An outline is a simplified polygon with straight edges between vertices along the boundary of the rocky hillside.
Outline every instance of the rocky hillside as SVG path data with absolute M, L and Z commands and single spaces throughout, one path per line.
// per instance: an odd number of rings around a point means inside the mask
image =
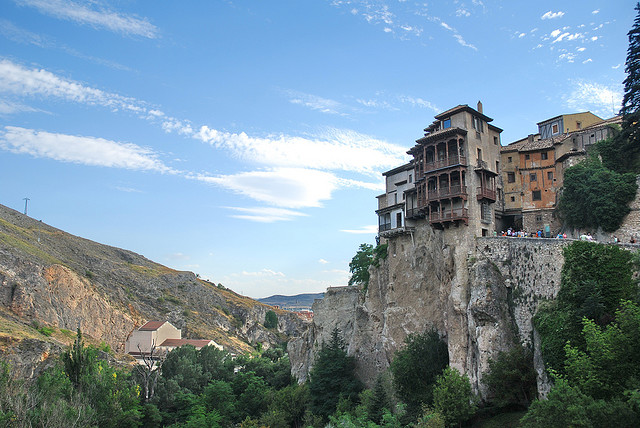
M 267 311 L 274 308 L 197 278 L 193 272 L 176 271 L 151 261 L 133 252 L 96 243 L 61 231 L 4 206 L 0 205 L 0 353 L 14 356 L 15 361 L 41 360 L 69 342 L 78 327 L 98 343 L 104 342 L 117 352 L 123 351 L 126 338 L 138 326 L 149 320 L 168 320 L 183 331 L 183 337 L 212 339 L 232 352 L 247 352 L 258 342 L 269 346 L 300 334 L 305 327 L 304 323 L 292 313 L 275 309 L 279 320 L 277 330 L 267 330 L 262 325 Z

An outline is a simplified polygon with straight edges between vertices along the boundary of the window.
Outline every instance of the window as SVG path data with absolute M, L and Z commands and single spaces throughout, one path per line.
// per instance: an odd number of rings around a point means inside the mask
M 537 201 L 541 200 L 541 191 L 539 190 L 534 190 L 532 193 L 532 199 L 533 201 Z
M 551 181 L 552 179 L 553 181 L 553 175 L 554 177 L 553 171 L 548 171 L 547 174 L 547 179 Z
M 492 214 L 490 205 L 485 201 L 483 201 L 481 205 L 481 220 L 486 222 L 490 222 L 492 218 Z
M 582 129 L 582 125 L 581 122 L 576 122 L 577 128 L 578 129 Z
M 451 120 L 452 119 L 448 118 L 443 121 L 443 129 L 446 129 L 451 127 Z
M 410 183 L 412 183 L 412 174 L 409 174 L 408 181 Z
M 529 154 L 525 154 L 525 160 L 529 160 L 530 159 L 530 155 Z
M 536 221 L 538 222 L 542 221 L 542 216 L 540 215 L 536 215 Z
M 548 158 L 548 152 L 542 152 L 541 155 L 541 159 L 543 160 L 547 160 Z
M 493 137 L 494 143 L 494 145 L 498 145 L 498 137 L 496 136 Z
M 472 125 L 475 130 L 479 132 L 483 132 L 483 123 L 481 119 L 477 117 L 473 116 L 472 117 Z
M 558 124 L 553 124 L 552 127 L 552 132 L 553 134 L 557 134 L 558 132 Z
M 477 157 L 478 161 L 482 161 L 482 150 L 479 148 L 477 148 Z
M 507 173 L 508 183 L 514 183 L 515 181 L 515 173 L 513 172 L 509 172 Z
M 394 204 L 397 204 L 398 202 L 397 193 L 394 193 Z
M 499 161 L 496 161 L 496 173 L 499 173 L 500 171 L 500 165 Z
M 513 196 L 510 197 L 511 202 L 515 202 L 515 197 Z
M 512 157 L 508 157 L 508 163 L 512 163 Z
M 537 173 L 530 173 L 530 181 L 537 181 Z

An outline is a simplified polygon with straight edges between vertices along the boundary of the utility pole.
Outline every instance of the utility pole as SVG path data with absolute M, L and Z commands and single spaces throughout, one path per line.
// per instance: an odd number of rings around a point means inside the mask
M 25 201 L 25 205 L 24 214 L 27 215 L 28 201 L 31 200 L 27 197 L 26 197 L 22 199 L 26 200 Z

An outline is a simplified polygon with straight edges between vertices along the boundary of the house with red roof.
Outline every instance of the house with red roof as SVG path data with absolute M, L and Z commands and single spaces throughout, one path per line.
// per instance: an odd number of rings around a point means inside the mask
M 206 339 L 182 339 L 180 330 L 167 321 L 150 321 L 131 333 L 125 344 L 125 352 L 135 357 L 139 357 L 146 354 L 150 354 L 153 347 L 155 346 L 157 352 L 163 354 L 170 351 L 175 348 L 186 345 L 191 345 L 199 349 L 205 346 L 214 346 L 222 351 L 222 347 L 212 340 Z

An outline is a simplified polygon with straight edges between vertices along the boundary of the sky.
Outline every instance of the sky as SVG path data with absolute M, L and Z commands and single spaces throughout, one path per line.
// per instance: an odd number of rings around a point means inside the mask
M 349 262 L 361 243 L 375 244 L 377 196 L 385 191 L 382 173 L 408 161 L 408 151 L 437 114 L 457 105 L 483 103 L 484 111 L 502 131 L 503 146 L 537 131 L 536 123 L 555 116 L 589 110 L 603 118 L 613 117 L 621 106 L 628 32 L 635 16 L 635 1 L 401 0 L 182 1 L 94 0 L 3 0 L 0 4 L 0 203 L 23 212 L 28 197 L 27 215 L 78 236 L 133 251 L 177 270 L 187 270 L 253 298 L 325 291 L 326 287 L 348 284 Z

